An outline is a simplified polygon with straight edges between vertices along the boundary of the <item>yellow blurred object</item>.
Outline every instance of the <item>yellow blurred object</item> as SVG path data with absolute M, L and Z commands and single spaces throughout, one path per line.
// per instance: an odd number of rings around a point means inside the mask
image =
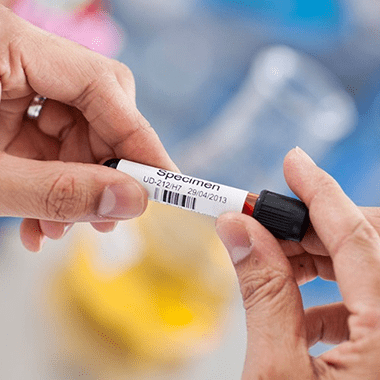
M 65 306 L 73 309 L 74 313 L 70 313 L 70 322 L 74 327 L 81 320 L 98 344 L 110 354 L 121 358 L 128 357 L 132 363 L 151 363 L 174 364 L 209 351 L 216 346 L 220 338 L 234 289 L 234 278 L 232 266 L 214 231 L 214 220 L 210 218 L 171 207 L 150 203 L 147 211 L 142 217 L 121 226 L 126 229 L 134 227 L 138 236 L 138 259 L 121 271 L 108 272 L 101 269 L 96 263 L 96 257 L 101 254 L 100 239 L 104 236 L 90 230 L 81 230 L 72 245 L 74 258 L 58 280 L 56 297 L 60 298 Z

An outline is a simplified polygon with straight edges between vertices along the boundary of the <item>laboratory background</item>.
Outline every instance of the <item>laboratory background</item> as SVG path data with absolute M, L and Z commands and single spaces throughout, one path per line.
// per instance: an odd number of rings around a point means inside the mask
M 2 0 L 17 13 L 37 26 L 75 41 L 103 54 L 118 59 L 130 67 L 135 76 L 138 108 L 156 130 L 174 161 L 183 173 L 259 193 L 263 188 L 291 195 L 283 177 L 282 162 L 287 151 L 298 145 L 326 170 L 335 177 L 349 196 L 360 206 L 379 206 L 380 194 L 380 2 L 373 0 L 242 0 Z M 131 379 L 220 380 L 239 379 L 244 363 L 246 339 L 245 316 L 232 264 L 215 234 L 213 219 L 171 207 L 152 204 L 141 218 L 119 224 L 114 232 L 102 235 L 84 224 L 77 224 L 62 241 L 48 241 L 40 253 L 32 254 L 22 247 L 18 234 L 20 219 L 0 218 L 0 378 L 10 380 L 118 380 Z M 300 287 L 305 307 L 339 301 L 341 297 L 335 283 L 317 279 Z M 318 343 L 309 352 L 316 356 L 332 347 Z

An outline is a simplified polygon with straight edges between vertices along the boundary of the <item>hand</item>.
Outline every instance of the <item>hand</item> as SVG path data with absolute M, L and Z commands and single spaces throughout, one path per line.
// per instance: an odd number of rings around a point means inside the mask
M 44 236 L 52 238 L 60 238 L 71 224 L 78 221 L 92 222 L 95 228 L 105 232 L 112 229 L 118 220 L 131 218 L 140 215 L 145 209 L 147 202 L 146 192 L 136 181 L 119 171 L 109 169 L 96 164 L 110 157 L 125 158 L 177 171 L 154 131 L 136 108 L 134 79 L 129 69 L 121 63 L 102 56 L 77 44 L 41 30 L 18 17 L 0 4 L 0 216 L 24 217 L 21 227 L 21 238 L 26 247 L 34 251 L 39 250 Z M 48 98 L 37 121 L 33 121 L 25 117 L 25 112 L 36 93 Z
M 298 243 L 292 241 L 278 240 L 292 267 L 298 286 L 314 280 L 318 276 L 325 280 L 336 281 L 332 260 L 327 250 L 316 233 L 311 224 L 302 241 Z M 380 207 L 358 207 L 368 221 L 374 228 L 380 235 Z M 286 173 L 291 173 L 292 169 L 292 160 L 287 158 L 284 165 L 291 165 L 285 169 Z M 293 179 L 289 178 L 289 182 Z
M 380 378 L 380 280 L 380 239 L 376 230 L 366 218 L 361 210 L 352 203 L 333 179 L 314 164 L 306 154 L 297 148 L 287 155 L 284 165 L 285 176 L 290 187 L 308 206 L 312 223 L 320 240 L 310 235 L 304 246 L 279 242 L 263 227 L 253 219 L 241 214 L 225 214 L 217 220 L 217 230 L 229 252 L 237 273 L 246 311 L 248 335 L 247 351 L 243 379 L 303 379 L 318 379 L 367 380 Z M 319 253 L 328 253 L 330 256 L 318 256 L 330 261 L 331 265 L 321 266 L 326 268 L 325 277 L 337 280 L 343 299 L 342 303 L 317 307 L 304 311 L 295 273 L 296 264 L 291 265 L 286 255 L 286 250 L 304 255 L 306 261 L 315 259 Z M 308 348 L 319 340 L 340 345 L 316 358 L 310 358 Z M 309 279 L 323 272 L 317 261 L 316 268 L 303 277 Z M 302 253 L 306 245 L 317 254 L 313 258 L 310 253 Z

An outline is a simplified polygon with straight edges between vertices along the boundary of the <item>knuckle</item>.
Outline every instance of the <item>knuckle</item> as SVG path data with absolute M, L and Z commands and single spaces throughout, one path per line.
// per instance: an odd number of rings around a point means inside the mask
M 353 233 L 351 238 L 356 246 L 362 246 L 373 245 L 373 242 L 378 240 L 378 235 L 377 233 L 371 225 L 364 219 L 360 221 L 358 225 L 355 229 Z
M 155 130 L 139 111 L 138 112 L 137 108 L 133 116 L 130 116 L 134 121 L 132 125 L 127 129 L 129 130 L 124 131 L 120 138 L 115 141 L 112 147 L 116 150 L 123 144 L 128 140 L 133 140 L 135 136 L 138 138 L 142 145 L 149 144 L 150 139 L 153 138 L 159 139 L 157 134 Z
M 354 229 L 353 233 L 352 234 L 352 238 L 356 241 L 360 242 L 364 242 L 371 241 L 376 237 L 378 238 L 378 234 L 377 233 L 374 229 L 368 222 L 367 220 L 363 218 L 359 222 Z
M 363 306 L 360 311 L 360 314 L 353 314 L 348 318 L 348 322 L 351 330 L 349 331 L 356 331 L 361 330 L 366 332 L 371 331 L 379 330 L 380 322 L 380 310 L 378 307 L 374 308 L 370 308 Z
M 333 255 L 335 256 L 341 252 L 344 252 L 348 248 L 356 247 L 357 248 L 369 248 L 374 247 L 374 244 L 378 244 L 379 236 L 375 229 L 371 226 L 367 220 L 363 218 L 353 227 L 352 232 L 347 234 L 343 239 L 338 241 L 335 246 L 332 250 Z
M 349 315 L 348 320 L 349 339 L 354 342 L 358 342 L 361 341 L 361 345 L 359 346 L 361 349 L 365 348 L 366 344 L 370 344 L 373 347 L 379 345 L 380 323 L 380 311 L 378 307 L 369 308 L 364 306 L 360 312 Z
M 122 62 L 116 61 L 117 63 L 118 69 L 120 70 L 124 77 L 127 77 L 129 79 L 134 80 L 134 76 L 130 68 Z
M 149 133 L 154 133 L 155 135 L 155 132 L 153 128 L 147 119 L 139 112 L 138 112 L 136 116 L 137 126 L 142 130 Z
M 88 109 L 93 100 L 96 96 L 101 85 L 101 81 L 105 74 L 97 76 L 93 78 L 89 78 L 88 82 L 80 92 L 78 96 L 70 103 L 77 108 L 84 112 Z
M 50 187 L 46 200 L 46 213 L 48 217 L 55 220 L 60 220 L 77 219 L 83 215 L 87 205 L 86 194 L 83 187 L 79 184 L 73 176 L 65 172 L 63 172 L 58 175 L 56 179 Z
M 88 108 L 89 108 L 95 99 L 96 101 L 100 94 L 106 94 L 108 89 L 112 88 L 116 80 L 106 61 L 104 59 L 100 59 L 89 63 L 84 69 L 86 77 L 87 78 L 81 89 L 75 97 L 70 104 L 85 113 Z
M 113 64 L 113 67 L 116 74 L 122 76 L 122 77 L 132 81 L 133 83 L 134 81 L 134 77 L 133 73 L 129 67 L 125 64 L 122 62 L 116 60 L 112 60 Z
M 127 97 L 129 98 L 130 102 L 136 106 L 136 86 L 135 79 L 134 75 L 129 67 L 122 62 L 114 61 L 113 67 L 113 72 L 119 85 L 120 85 Z
M 240 285 L 244 306 L 247 311 L 252 309 L 261 302 L 266 302 L 269 300 L 276 300 L 286 299 L 286 295 L 288 291 L 288 286 L 290 283 L 290 277 L 281 272 L 266 268 L 258 272 L 256 271 L 246 276 L 240 281 Z M 281 304 L 281 302 L 276 302 L 273 304 Z

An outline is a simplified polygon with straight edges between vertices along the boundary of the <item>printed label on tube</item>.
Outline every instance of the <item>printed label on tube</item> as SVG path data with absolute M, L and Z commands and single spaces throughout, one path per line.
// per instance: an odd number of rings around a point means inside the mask
M 164 204 L 168 204 L 193 211 L 210 216 L 217 217 L 226 212 L 232 211 L 241 212 L 243 208 L 248 191 L 246 191 L 181 174 L 136 163 L 125 160 L 120 160 L 117 166 L 117 169 L 129 175 L 137 180 L 148 192 L 148 199 Z

